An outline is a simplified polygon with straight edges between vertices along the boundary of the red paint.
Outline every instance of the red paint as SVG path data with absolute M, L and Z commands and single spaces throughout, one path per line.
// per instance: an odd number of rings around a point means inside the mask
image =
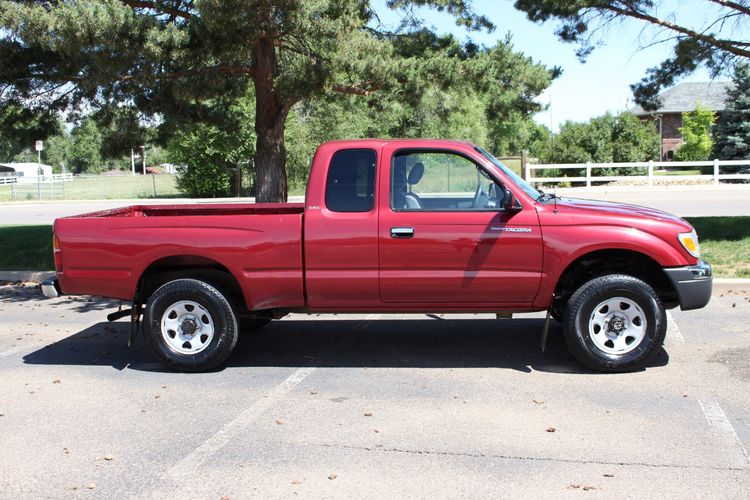
M 692 230 L 684 220 L 656 210 L 610 203 L 573 200 L 539 203 L 467 143 L 436 140 L 365 140 L 332 142 L 322 145 L 314 157 L 305 204 L 212 204 L 136 206 L 58 219 L 54 228 L 61 252 L 55 254 L 61 290 L 70 294 L 90 294 L 131 300 L 140 278 L 149 266 L 163 258 L 180 257 L 186 265 L 197 258 L 211 260 L 226 268 L 240 284 L 249 309 L 365 312 L 542 310 L 548 306 L 557 281 L 567 266 L 586 253 L 604 249 L 625 249 L 644 253 L 664 267 L 691 265 L 697 262 L 678 243 L 676 234 Z M 522 208 L 517 211 L 398 211 L 391 208 L 391 161 L 395 152 L 407 148 L 444 150 L 457 153 L 476 163 L 513 193 Z M 326 207 L 325 192 L 331 156 L 344 149 L 370 149 L 377 153 L 373 210 L 366 212 L 333 212 Z M 392 227 L 413 227 L 414 237 L 405 239 L 390 237 Z

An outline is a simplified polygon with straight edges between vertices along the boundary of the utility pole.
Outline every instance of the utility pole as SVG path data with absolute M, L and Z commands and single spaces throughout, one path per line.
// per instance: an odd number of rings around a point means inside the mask
M 41 161 L 41 153 L 43 149 L 43 141 L 35 141 L 35 148 L 38 154 L 37 173 L 37 181 L 38 199 L 42 200 L 41 199 L 41 183 L 43 172 Z
M 131 166 L 132 176 L 135 176 L 135 157 L 134 150 L 135 149 L 131 148 Z
M 43 141 L 37 140 L 35 143 L 35 148 L 38 154 L 38 165 L 37 170 L 41 169 L 41 153 L 43 149 Z

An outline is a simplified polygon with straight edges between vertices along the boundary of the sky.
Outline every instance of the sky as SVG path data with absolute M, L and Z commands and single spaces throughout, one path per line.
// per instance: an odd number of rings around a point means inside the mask
M 607 112 L 617 113 L 633 106 L 632 95 L 629 85 L 638 82 L 646 73 L 647 69 L 656 65 L 669 56 L 671 47 L 667 42 L 644 48 L 653 38 L 654 30 L 643 31 L 644 24 L 636 21 L 626 21 L 609 29 L 604 37 L 604 45 L 596 48 L 583 64 L 575 55 L 576 45 L 560 41 L 554 33 L 556 26 L 555 21 L 539 25 L 527 20 L 524 13 L 516 10 L 511 0 L 475 0 L 473 4 L 475 12 L 486 16 L 497 26 L 493 33 L 468 32 L 456 26 L 452 16 L 426 8 L 419 11 L 428 24 L 441 33 L 449 32 L 461 40 L 471 40 L 481 45 L 492 46 L 510 32 L 515 49 L 548 66 L 561 66 L 563 73 L 540 98 L 540 102 L 549 105 L 548 110 L 537 114 L 534 120 L 556 130 L 566 121 L 584 121 Z M 669 0 L 663 2 L 664 12 L 678 12 L 680 22 L 702 24 L 711 19 L 711 12 L 705 9 L 705 3 L 698 0 Z M 384 8 L 384 0 L 373 2 L 384 24 L 397 23 L 399 14 Z M 700 70 L 694 74 L 681 80 L 687 82 L 712 81 L 707 71 Z

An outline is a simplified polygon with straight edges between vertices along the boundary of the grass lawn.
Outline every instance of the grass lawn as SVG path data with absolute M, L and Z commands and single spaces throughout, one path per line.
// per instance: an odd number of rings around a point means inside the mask
M 39 189 L 43 199 L 90 200 L 99 199 L 134 199 L 160 197 L 175 197 L 179 195 L 176 186 L 176 175 L 142 175 L 104 176 L 91 176 L 75 177 L 73 181 L 54 184 L 20 184 L 16 185 L 17 192 L 16 200 L 21 201 L 39 199 Z M 13 201 L 12 185 L 0 185 L 0 201 Z M 154 187 L 156 192 L 154 197 Z
M 52 251 L 52 225 L 32 225 L 30 226 L 0 226 L 0 270 L 7 271 L 25 270 L 36 271 L 54 270 Z
M 695 228 L 699 236 L 702 257 L 712 265 L 716 276 L 723 277 L 750 278 L 750 217 L 744 216 L 727 216 L 723 217 L 692 217 L 686 218 Z
M 701 169 L 678 170 L 662 171 L 655 171 L 654 174 L 656 176 L 673 176 L 704 175 L 708 175 L 712 174 L 712 169 L 712 167 L 708 167 L 711 171 L 711 172 L 706 171 L 702 171 Z
M 750 278 L 750 217 L 732 216 L 730 217 L 691 217 L 686 219 L 697 229 L 701 244 L 702 257 L 712 264 L 716 276 L 723 277 Z M 54 269 L 51 246 L 52 226 L 46 225 L 37 226 L 0 226 L 0 270 L 25 270 L 40 271 Z

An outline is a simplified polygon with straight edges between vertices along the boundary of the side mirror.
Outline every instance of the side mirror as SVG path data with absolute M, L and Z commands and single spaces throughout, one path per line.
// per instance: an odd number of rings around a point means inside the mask
M 515 197 L 511 191 L 506 189 L 505 194 L 503 201 L 502 208 L 507 212 L 512 212 L 520 210 L 520 206 Z

